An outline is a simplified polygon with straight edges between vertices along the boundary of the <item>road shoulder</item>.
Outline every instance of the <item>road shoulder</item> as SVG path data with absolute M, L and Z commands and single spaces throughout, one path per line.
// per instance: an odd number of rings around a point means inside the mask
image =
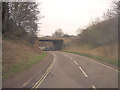
M 108 63 L 101 60 L 100 60 L 93 58 L 81 55 L 70 52 L 66 52 L 62 51 L 62 52 L 71 54 L 75 55 L 86 58 L 100 64 L 106 66 L 110 67 L 118 71 L 120 71 L 120 68 L 114 65 Z
M 37 81 L 37 79 L 39 79 L 45 72 L 52 62 L 53 60 L 53 55 L 50 54 L 52 53 L 48 53 L 46 58 L 42 60 L 36 64 L 33 65 L 27 69 L 26 69 L 23 71 L 19 73 L 18 73 L 15 75 L 7 79 L 2 81 L 2 87 L 5 88 L 24 88 L 24 87 L 28 88 L 32 87 L 33 83 Z

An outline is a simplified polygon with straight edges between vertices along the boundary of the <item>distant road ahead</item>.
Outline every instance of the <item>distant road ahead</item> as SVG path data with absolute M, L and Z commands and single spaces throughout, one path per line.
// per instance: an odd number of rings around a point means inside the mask
M 81 56 L 69 53 L 53 51 L 54 52 L 51 52 L 54 56 L 53 64 L 50 66 L 48 70 L 41 79 L 36 83 L 34 87 L 39 88 L 118 88 L 118 71 L 115 69 L 111 67 L 100 63 L 88 58 Z

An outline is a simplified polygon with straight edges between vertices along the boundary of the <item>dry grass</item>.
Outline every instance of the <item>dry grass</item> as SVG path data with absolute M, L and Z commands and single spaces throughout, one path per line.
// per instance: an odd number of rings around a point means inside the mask
M 2 43 L 2 65 L 3 77 L 5 72 L 10 70 L 14 65 L 24 63 L 29 62 L 29 60 L 36 56 L 40 55 L 41 53 L 40 52 L 35 50 L 34 48 L 29 46 L 21 41 L 13 42 L 15 41 L 9 40 L 3 40 Z
M 82 46 L 84 47 L 72 47 L 66 50 L 68 50 L 73 51 L 81 53 L 86 53 L 87 54 L 100 56 L 110 58 L 116 60 L 118 59 L 118 44 L 116 43 L 112 44 L 106 45 L 105 46 L 101 46 L 96 48 L 90 49 L 87 47 Z
M 110 62 L 109 61 L 114 63 L 114 65 L 117 65 L 118 59 L 118 43 L 114 43 L 112 44 L 106 45 L 94 48 L 90 48 L 90 46 L 88 45 L 81 46 L 75 47 L 70 47 L 69 49 L 65 49 L 65 51 L 70 51 L 79 53 L 87 55 L 93 57 L 99 57 L 104 59 L 105 57 L 106 61 Z

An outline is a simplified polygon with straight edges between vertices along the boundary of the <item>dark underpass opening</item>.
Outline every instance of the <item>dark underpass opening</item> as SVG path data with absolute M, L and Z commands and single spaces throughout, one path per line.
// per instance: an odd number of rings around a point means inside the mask
M 43 50 L 48 51 L 55 51 L 53 50 L 57 51 L 55 50 L 61 50 L 63 47 L 63 40 L 59 40 L 45 39 L 39 39 L 39 45 Z

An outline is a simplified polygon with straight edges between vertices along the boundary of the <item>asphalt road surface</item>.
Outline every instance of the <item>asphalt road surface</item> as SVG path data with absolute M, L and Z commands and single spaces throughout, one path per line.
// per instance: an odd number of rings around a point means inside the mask
M 118 70 L 110 66 L 103 64 L 99 62 L 86 57 L 81 56 L 69 53 L 53 51 L 54 52 L 50 52 L 54 57 L 53 63 L 50 66 L 45 73 L 39 80 L 34 83 L 33 88 L 95 88 L 93 89 L 100 88 L 118 88 Z
M 70 53 L 61 52 L 57 51 L 52 51 L 50 52 L 49 52 L 46 58 L 38 63 L 23 71 L 11 77 L 6 80 L 3 80 L 2 87 L 5 88 L 33 88 L 31 89 L 38 88 L 92 88 L 95 90 L 97 89 L 95 88 L 118 88 L 118 70 L 116 69 L 112 66 L 104 64 L 92 59 L 78 55 Z

